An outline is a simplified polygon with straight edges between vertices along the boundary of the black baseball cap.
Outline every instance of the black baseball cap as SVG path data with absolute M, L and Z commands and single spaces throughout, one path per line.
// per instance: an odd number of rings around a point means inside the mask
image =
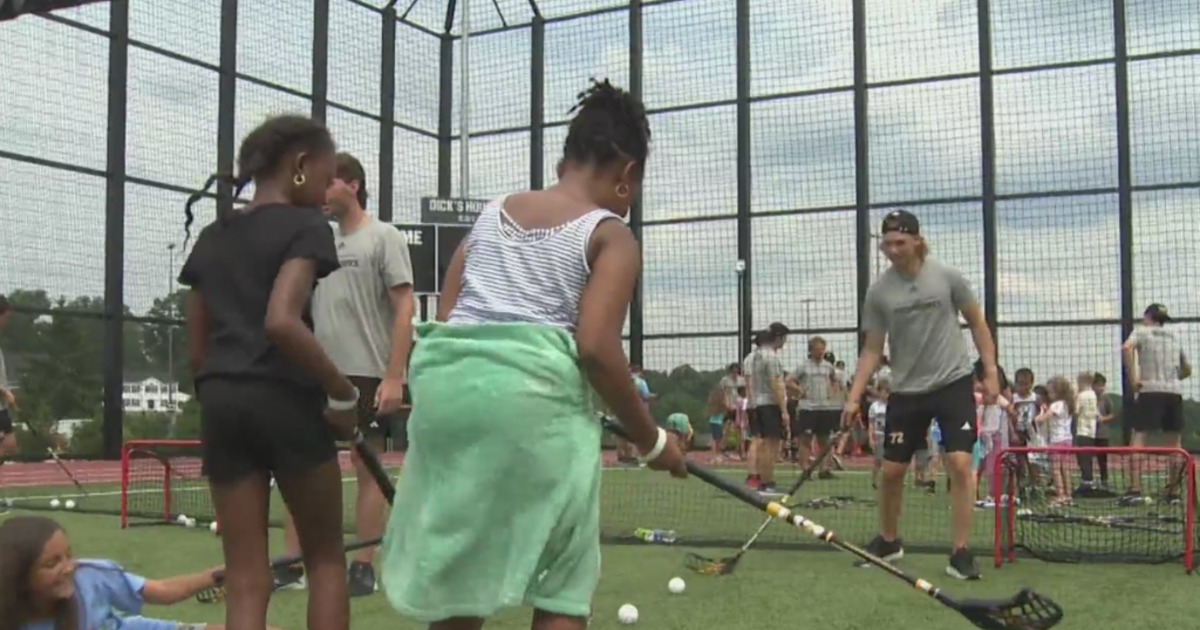
M 1144 313 L 1144 317 L 1148 318 L 1160 324 L 1166 323 L 1172 320 L 1165 305 L 1158 303 L 1154 303 L 1147 307 Z
M 916 216 L 909 212 L 904 210 L 894 210 L 886 215 L 883 220 L 881 227 L 881 232 L 885 234 L 889 232 L 898 232 L 915 236 L 920 235 L 920 223 Z
M 785 337 L 790 334 L 790 330 L 787 326 L 780 322 L 773 322 L 768 327 L 768 331 L 772 337 L 777 338 Z

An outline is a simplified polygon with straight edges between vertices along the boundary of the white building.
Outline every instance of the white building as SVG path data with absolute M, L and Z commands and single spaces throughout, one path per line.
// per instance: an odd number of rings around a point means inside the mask
M 192 397 L 188 394 L 178 391 L 178 383 L 167 383 L 153 377 L 148 377 L 139 381 L 126 381 L 123 386 L 123 411 L 128 412 L 158 412 L 162 413 L 182 410 L 183 405 Z

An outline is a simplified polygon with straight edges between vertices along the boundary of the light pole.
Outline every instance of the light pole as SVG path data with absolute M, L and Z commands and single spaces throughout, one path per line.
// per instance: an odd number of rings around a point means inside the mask
M 803 298 L 799 301 L 804 305 L 804 330 L 806 335 L 810 333 L 810 305 L 816 300 L 813 298 Z
M 175 434 L 176 416 L 175 395 L 176 387 L 174 370 L 173 341 L 174 332 L 171 326 L 167 324 L 164 328 L 167 337 L 168 367 L 169 381 L 167 385 L 168 391 L 169 431 L 169 436 L 173 438 Z M 168 243 L 167 248 L 169 257 L 168 276 L 168 287 L 167 300 L 168 305 L 172 305 L 175 279 L 174 268 L 174 257 L 175 243 Z

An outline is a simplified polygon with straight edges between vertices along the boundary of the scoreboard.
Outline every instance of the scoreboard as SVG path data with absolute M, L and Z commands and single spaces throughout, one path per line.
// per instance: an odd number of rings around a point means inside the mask
M 440 293 L 444 285 L 448 269 L 456 250 L 470 230 L 479 210 L 487 202 L 480 200 L 449 198 L 423 198 L 422 203 L 422 219 L 427 222 L 416 224 L 394 224 L 404 236 L 408 244 L 414 272 L 414 292 L 419 295 L 435 295 Z M 431 224 L 431 220 L 440 222 Z

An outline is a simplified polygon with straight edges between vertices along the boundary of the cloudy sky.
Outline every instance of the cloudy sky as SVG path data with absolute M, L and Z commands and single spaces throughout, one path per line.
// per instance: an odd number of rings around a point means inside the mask
M 1116 122 L 1111 0 L 992 0 L 994 53 L 995 87 L 997 182 L 1000 195 L 1031 195 L 998 203 L 999 316 L 1002 323 L 1114 319 L 1119 313 L 1118 214 Z M 870 90 L 870 185 L 874 226 L 889 206 L 930 198 L 951 202 L 910 206 L 921 218 L 935 255 L 961 268 L 982 294 L 981 161 L 979 90 L 978 72 L 976 0 L 868 0 L 868 61 Z M 751 0 L 752 120 L 753 212 L 847 207 L 856 201 L 850 0 Z M 646 221 L 707 218 L 644 228 L 646 334 L 736 332 L 736 110 L 725 105 L 652 115 L 653 146 L 644 201 Z M 0 81 L 0 151 L 103 170 L 105 164 L 107 39 L 32 16 L 0 25 L 0 49 L 7 51 Z M 104 181 L 94 174 L 76 174 L 0 158 L 0 291 L 38 287 L 57 295 L 103 294 Z M 1134 184 L 1143 187 L 1200 181 L 1200 0 L 1128 0 L 1128 53 L 1138 56 L 1190 49 L 1194 54 L 1135 60 L 1130 67 Z M 796 328 L 848 330 L 856 321 L 854 212 L 833 210 L 753 220 L 754 327 L 779 319 Z M 199 186 L 216 165 L 217 73 L 135 47 L 130 50 L 129 175 L 187 188 Z M 645 7 L 644 99 L 652 111 L 735 98 L 735 3 L 731 0 L 682 0 Z M 1161 300 L 1179 316 L 1200 317 L 1200 193 L 1195 187 L 1134 193 L 1135 308 Z M 628 15 L 618 11 L 546 25 L 545 120 L 560 124 L 590 76 L 628 81 Z M 241 0 L 238 71 L 304 93 L 311 91 L 312 14 L 289 0 Z M 529 125 L 530 30 L 521 29 L 470 38 L 470 133 Z M 167 244 L 181 243 L 183 194 L 131 183 L 127 188 L 126 301 L 139 314 L 168 289 L 172 262 Z M 1117 374 L 1119 327 L 1115 325 L 1002 327 L 1000 341 L 1004 366 L 1030 365 L 1041 375 L 1090 369 Z M 329 100 L 377 116 L 381 42 L 379 14 L 345 0 L 331 0 Z M 220 0 L 131 0 L 131 38 L 216 66 L 219 60 Z M 397 34 L 397 122 L 433 132 L 438 119 L 438 39 L 403 26 Z M 525 131 L 473 138 L 469 144 L 469 196 L 488 197 L 528 186 L 529 133 Z M 416 222 L 419 197 L 436 193 L 437 141 L 429 134 L 396 128 L 395 220 Z M 736 338 L 726 335 L 683 340 L 653 339 L 645 343 L 646 366 L 661 369 L 687 363 L 708 369 L 737 358 Z M 310 111 L 304 97 L 238 80 L 237 139 L 271 113 Z M 377 171 L 378 122 L 331 106 L 327 119 L 341 146 L 364 158 L 369 173 Z M 538 0 L 546 18 L 614 6 L 614 0 Z M 445 0 L 417 0 L 407 18 L 434 30 L 442 28 Z M 472 32 L 502 26 L 493 0 L 469 0 Z M 561 125 L 545 129 L 545 171 L 548 184 L 566 132 Z M 107 29 L 106 4 L 60 13 L 84 24 Z M 527 24 L 531 14 L 526 0 L 496 0 L 508 24 Z M 853 354 L 852 333 L 826 334 L 838 354 Z M 1180 325 L 1189 350 L 1200 355 L 1200 326 Z M 1097 62 L 1042 72 L 1010 72 L 1024 67 L 1093 60 Z M 773 94 L 820 90 L 819 95 L 771 100 Z M 1082 195 L 1036 198 L 1033 193 L 1090 190 Z M 458 193 L 461 148 L 455 145 L 453 183 Z M 888 85 L 917 78 L 950 76 L 935 83 Z M 454 127 L 460 131 L 460 98 L 456 89 Z M 199 224 L 212 218 L 211 202 Z M 885 264 L 872 256 L 873 273 Z

